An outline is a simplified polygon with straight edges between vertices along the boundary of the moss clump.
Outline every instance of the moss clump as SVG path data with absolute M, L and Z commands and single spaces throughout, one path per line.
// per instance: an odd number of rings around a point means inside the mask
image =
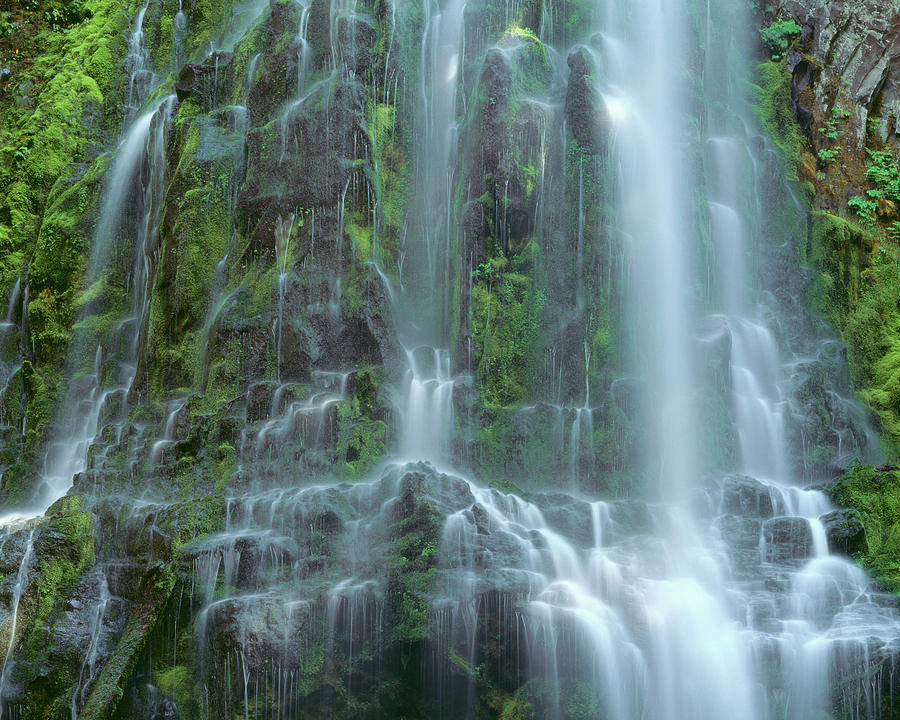
M 63 611 L 63 603 L 71 596 L 81 577 L 95 562 L 92 515 L 82 509 L 82 497 L 71 494 L 56 502 L 47 512 L 48 523 L 36 532 L 34 542 L 35 559 L 31 584 L 22 599 L 20 611 L 25 630 L 17 656 L 22 659 L 17 672 L 24 681 L 25 706 L 29 708 L 29 717 L 42 718 L 57 717 L 66 710 L 68 695 L 77 680 L 78 669 L 75 658 L 67 658 L 67 662 L 47 662 L 48 655 L 56 650 L 47 643 L 48 631 Z
M 389 619 L 393 643 L 407 644 L 425 640 L 429 637 L 428 614 L 429 605 L 428 594 L 432 586 L 437 565 L 441 523 L 439 513 L 423 495 L 427 484 L 425 477 L 415 473 L 411 473 L 404 478 L 403 488 L 397 509 L 398 520 L 390 531 L 395 544 L 388 576 L 387 600 Z
M 893 592 L 900 592 L 900 472 L 895 468 L 876 468 L 870 465 L 860 465 L 838 480 L 829 490 L 829 495 L 834 502 L 857 511 L 865 529 L 868 551 L 858 556 L 857 560 L 887 587 Z
M 873 236 L 852 222 L 823 211 L 811 211 L 810 216 L 810 228 L 805 256 L 805 260 L 816 268 L 817 272 L 809 288 L 809 303 L 813 310 L 823 314 L 839 327 L 842 319 L 854 310 L 860 294 L 860 258 L 868 255 L 873 245 Z
M 484 264 L 474 271 L 473 304 L 473 335 L 476 351 L 476 374 L 484 402 L 489 405 L 508 405 L 523 401 L 531 384 L 531 378 L 536 375 L 534 349 L 540 345 L 541 320 L 546 298 L 544 294 L 528 276 L 513 272 L 504 272 L 505 260 L 501 258 Z
M 173 697 L 182 713 L 180 717 L 185 718 L 185 709 L 191 708 L 196 705 L 197 699 L 190 669 L 183 665 L 175 665 L 155 675 L 156 684 L 162 694 L 168 696 Z
M 796 180 L 798 168 L 801 162 L 803 143 L 797 124 L 791 112 L 791 76 L 783 62 L 765 61 L 757 66 L 759 85 L 753 85 L 754 107 L 761 126 L 766 134 L 775 145 L 786 167 L 788 179 Z
M 82 510 L 82 497 L 72 494 L 56 502 L 47 512 L 49 523 L 36 541 L 35 549 L 38 560 L 35 568 L 37 577 L 31 623 L 34 632 L 49 617 L 54 608 L 69 596 L 83 571 L 93 565 L 95 560 L 94 551 L 92 517 L 89 512 Z
M 896 443 L 900 438 L 900 313 L 896 300 L 900 292 L 900 266 L 895 258 L 897 250 L 895 245 L 883 239 L 879 243 L 875 233 L 829 213 L 813 211 L 811 217 L 807 259 L 817 271 L 809 288 L 809 302 L 813 309 L 822 313 L 838 329 L 846 345 L 851 379 L 859 397 L 878 414 L 886 434 Z
M 530 701 L 527 686 L 517 690 L 515 694 L 504 703 L 500 717 L 500 720 L 533 720 L 537 717 L 534 706 Z
M 344 461 L 344 472 L 349 477 L 360 477 L 370 470 L 385 453 L 388 428 L 386 423 L 379 417 L 381 406 L 378 396 L 379 389 L 383 380 L 381 372 L 376 370 L 364 370 L 355 375 L 353 396 L 347 401 L 337 405 L 338 433 L 336 448 L 337 456 Z

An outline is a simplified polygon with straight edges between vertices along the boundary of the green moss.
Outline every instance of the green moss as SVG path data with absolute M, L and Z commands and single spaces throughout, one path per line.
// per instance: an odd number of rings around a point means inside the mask
M 392 642 L 406 644 L 426 640 L 429 636 L 428 614 L 429 604 L 428 595 L 432 586 L 437 565 L 441 523 L 439 514 L 429 502 L 422 497 L 426 482 L 425 477 L 411 473 L 405 479 L 399 502 L 398 515 L 400 519 L 393 525 L 391 534 L 395 542 L 393 556 L 388 576 L 388 608 Z
M 535 720 L 537 717 L 533 704 L 530 702 L 527 687 L 523 687 L 516 691 L 516 693 L 504 703 L 500 717 L 500 720 Z
M 500 47 L 508 46 L 516 49 L 511 65 L 513 85 L 512 101 L 515 101 L 524 96 L 535 95 L 542 93 L 550 79 L 552 72 L 545 46 L 531 30 L 518 27 L 513 25 L 504 35 L 498 43 Z
M 95 563 L 92 515 L 82 509 L 82 497 L 72 494 L 61 499 L 47 510 L 47 524 L 35 532 L 32 581 L 20 606 L 20 618 L 24 627 L 23 639 L 17 655 L 27 664 L 23 668 L 26 705 L 33 712 L 28 716 L 38 718 L 55 717 L 67 708 L 65 694 L 76 680 L 76 668 L 65 665 L 54 664 L 38 678 L 36 669 L 43 665 L 50 650 L 47 643 L 47 633 L 61 613 L 63 604 L 72 594 L 83 573 Z
M 865 530 L 868 551 L 856 557 L 861 565 L 869 570 L 893 592 L 900 592 L 900 471 L 889 469 L 879 470 L 870 465 L 860 465 L 838 480 L 829 490 L 830 497 L 838 504 L 856 510 Z
M 370 226 L 358 224 L 352 221 L 345 225 L 345 232 L 351 242 L 355 259 L 359 262 L 366 262 L 372 259 L 373 245 L 373 231 Z
M 537 375 L 535 349 L 542 347 L 539 339 L 542 315 L 546 298 L 529 277 L 518 273 L 503 271 L 504 261 L 500 259 L 486 264 L 475 271 L 476 283 L 473 288 L 472 303 L 473 336 L 475 344 L 475 370 L 483 400 L 490 405 L 510 405 L 522 401 L 533 384 L 532 379 Z
M 813 211 L 811 218 L 807 258 L 816 271 L 809 289 L 809 301 L 812 308 L 821 313 L 838 329 L 846 345 L 851 378 L 859 398 L 878 414 L 884 431 L 894 443 L 900 441 L 900 353 L 900 312 L 896 300 L 900 293 L 900 267 L 892 256 L 892 245 L 882 238 L 874 263 L 871 258 L 878 235 L 849 221 L 825 212 Z
M 216 475 L 214 489 L 218 493 L 224 489 L 236 470 L 237 466 L 237 454 L 235 448 L 226 442 L 219 445 L 217 452 L 217 464 L 215 470 Z
M 362 477 L 385 455 L 388 430 L 386 423 L 378 417 L 382 408 L 378 395 L 383 378 L 381 370 L 363 370 L 356 374 L 354 382 L 354 394 L 348 401 L 339 403 L 337 407 L 338 425 L 338 434 L 336 448 L 338 458 L 344 462 L 344 472 L 349 477 Z
M 765 61 L 757 66 L 759 84 L 753 86 L 754 108 L 762 128 L 767 136 L 775 145 L 787 169 L 788 179 L 796 180 L 801 158 L 803 143 L 797 124 L 791 112 L 791 101 L 790 90 L 791 76 L 783 62 Z
M 192 707 L 196 704 L 196 697 L 190 669 L 183 665 L 176 665 L 155 674 L 155 683 L 161 694 L 174 698 L 181 712 L 179 717 L 185 720 L 189 720 L 189 716 L 185 716 L 185 710 Z
M 188 31 L 186 39 L 186 49 L 189 57 L 194 57 L 221 34 L 221 28 L 227 24 L 222 22 L 224 18 L 230 18 L 232 10 L 232 0 L 197 0 L 190 4 L 191 9 L 188 15 Z
M 46 533 L 40 538 L 38 550 L 39 560 L 36 566 L 37 581 L 36 604 L 31 617 L 31 626 L 38 626 L 46 619 L 57 604 L 61 604 L 70 594 L 82 572 L 94 564 L 94 550 L 91 513 L 82 510 L 82 499 L 79 495 L 65 496 L 46 512 L 50 520 Z
M 809 289 L 809 304 L 814 310 L 823 314 L 840 327 L 841 320 L 854 310 L 860 293 L 860 258 L 865 257 L 872 247 L 874 238 L 854 223 L 827 212 L 814 211 L 810 213 L 810 231 L 805 260 L 819 271 Z

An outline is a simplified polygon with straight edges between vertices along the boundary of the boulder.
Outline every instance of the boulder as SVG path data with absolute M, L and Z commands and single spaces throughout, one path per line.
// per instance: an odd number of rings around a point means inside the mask
M 780 499 L 773 494 L 772 489 L 754 478 L 743 475 L 731 475 L 723 482 L 721 509 L 723 513 L 749 516 L 759 518 L 769 518 L 775 515 L 776 511 L 783 512 Z
M 812 552 L 813 540 L 810 525 L 807 519 L 799 517 L 776 517 L 766 521 L 763 526 L 764 552 L 764 560 L 771 563 L 784 564 L 794 564 L 809 558 Z
M 868 552 L 868 545 L 865 530 L 857 512 L 852 510 L 840 509 L 828 513 L 820 518 L 825 528 L 829 550 L 834 553 L 839 553 L 852 556 L 860 553 L 864 554 Z

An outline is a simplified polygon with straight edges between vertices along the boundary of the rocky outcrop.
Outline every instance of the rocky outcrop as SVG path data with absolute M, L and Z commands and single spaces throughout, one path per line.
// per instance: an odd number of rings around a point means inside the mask
M 770 4 L 767 9 L 770 17 L 793 18 L 802 28 L 799 46 L 787 54 L 787 70 L 792 73 L 791 94 L 798 120 L 812 142 L 818 146 L 820 138 L 814 134 L 836 105 L 848 103 L 850 134 L 856 153 L 861 153 L 871 128 L 867 125 L 869 118 L 873 119 L 874 135 L 882 142 L 897 142 L 900 137 L 900 28 L 895 9 L 889 4 L 864 0 L 784 0 Z

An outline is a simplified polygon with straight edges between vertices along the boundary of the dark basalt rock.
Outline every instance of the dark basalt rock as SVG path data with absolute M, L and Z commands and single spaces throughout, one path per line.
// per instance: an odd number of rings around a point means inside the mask
M 798 100 L 804 89 L 804 82 L 811 81 L 822 89 L 841 87 L 857 106 L 852 121 L 858 146 L 861 150 L 865 136 L 867 115 L 895 105 L 900 99 L 900 85 L 895 81 L 900 71 L 894 59 L 900 54 L 900 36 L 895 13 L 879 2 L 846 2 L 842 0 L 826 3 L 811 2 L 807 0 L 790 0 L 780 7 L 780 17 L 792 18 L 802 26 L 800 42 L 805 60 L 815 64 L 812 68 L 804 68 L 797 54 L 790 55 L 788 69 L 793 72 L 792 95 L 801 127 L 814 106 L 823 117 L 831 110 L 832 91 L 816 92 L 814 97 Z M 894 127 L 884 126 L 882 140 L 888 140 L 890 135 L 897 136 L 899 119 L 893 117 Z M 807 77 L 807 72 L 821 67 L 820 77 Z
M 775 497 L 771 489 L 752 477 L 741 475 L 733 475 L 726 478 L 723 485 L 721 506 L 722 512 L 759 518 L 770 518 L 777 512 L 783 512 L 780 499 Z
M 729 547 L 735 550 L 758 550 L 760 538 L 762 523 L 759 519 L 732 515 L 725 515 L 716 519 L 715 524 Z
M 812 533 L 808 519 L 797 517 L 777 517 L 766 521 L 763 526 L 764 550 L 764 561 L 779 564 L 793 564 L 811 557 L 813 545 Z
M 247 137 L 248 166 L 246 180 L 238 199 L 238 222 L 250 231 L 253 247 L 260 252 L 272 249 L 275 225 L 283 207 L 328 209 L 338 218 L 336 204 L 345 198 L 351 176 L 356 170 L 356 158 L 371 152 L 363 114 L 364 103 L 362 89 L 356 82 L 345 81 L 332 90 L 331 82 L 319 84 L 301 103 L 288 108 L 286 119 L 273 121 L 263 127 L 251 130 Z M 332 233 L 319 225 L 319 237 L 335 238 L 340 223 L 336 223 Z M 357 178 L 364 188 L 368 180 L 362 172 Z M 317 222 L 327 215 L 317 210 Z
M 573 136 L 582 147 L 592 152 L 596 152 L 598 148 L 605 146 L 605 141 L 609 128 L 605 109 L 595 104 L 591 75 L 598 70 L 588 50 L 582 46 L 572 50 L 568 55 L 567 62 L 570 71 L 566 94 L 566 119 Z
M 650 534 L 653 529 L 653 518 L 646 503 L 636 500 L 623 500 L 610 504 L 610 517 L 613 521 L 618 535 Z
M 850 556 L 860 553 L 864 554 L 868 552 L 868 544 L 864 527 L 856 511 L 840 509 L 830 512 L 820 518 L 825 528 L 829 549 L 832 553 L 840 553 Z
M 593 546 L 593 524 L 590 505 L 569 495 L 558 493 L 538 494 L 531 500 L 540 507 L 543 517 L 554 530 L 577 542 L 580 546 L 589 547 Z
M 227 98 L 230 93 L 230 80 L 232 76 L 230 69 L 233 57 L 230 53 L 216 52 L 202 64 L 188 63 L 182 67 L 175 85 L 176 94 L 179 101 L 183 101 L 190 97 L 205 111 L 215 107 Z

